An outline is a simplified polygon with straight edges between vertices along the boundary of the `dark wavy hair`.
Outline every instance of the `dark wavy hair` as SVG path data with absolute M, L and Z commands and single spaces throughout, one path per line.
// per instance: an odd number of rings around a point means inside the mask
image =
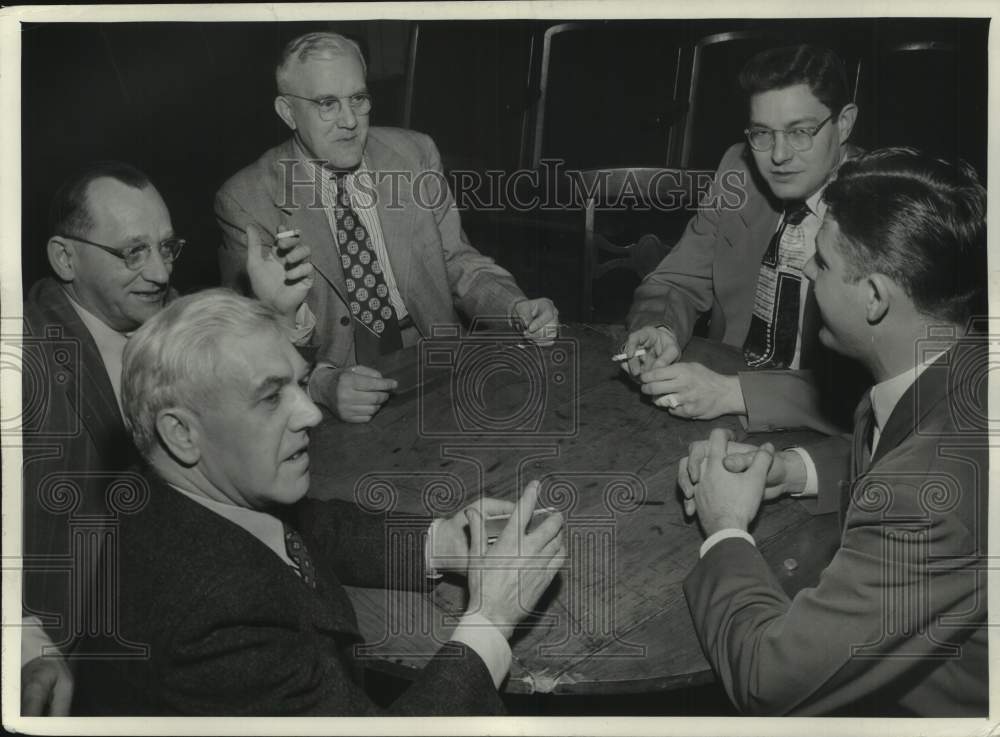
M 833 181 L 826 188 L 823 196 L 828 206 L 828 215 L 836 221 L 841 232 L 840 247 L 848 266 L 848 278 L 854 281 L 873 273 L 882 273 L 900 284 L 922 314 L 963 325 L 981 304 L 986 288 L 987 255 L 986 244 L 986 191 L 979 181 L 974 169 L 965 162 L 951 163 L 908 148 L 889 148 L 873 151 L 844 163 Z
M 756 94 L 800 84 L 807 84 L 814 96 L 836 115 L 850 100 L 843 61 L 831 50 L 817 46 L 804 44 L 800 45 L 768 49 L 757 54 L 746 63 L 739 75 L 740 84 L 748 98 Z

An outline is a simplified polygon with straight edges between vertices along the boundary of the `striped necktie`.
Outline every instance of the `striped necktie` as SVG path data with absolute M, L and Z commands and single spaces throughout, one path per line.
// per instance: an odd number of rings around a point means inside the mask
M 801 223 L 810 212 L 808 206 L 800 202 L 787 206 L 781 225 L 772 238 L 761 262 L 750 326 L 744 345 L 744 356 L 748 366 L 762 368 L 790 368 L 794 357 L 799 331 L 799 322 L 802 270 L 806 260 L 805 233 Z

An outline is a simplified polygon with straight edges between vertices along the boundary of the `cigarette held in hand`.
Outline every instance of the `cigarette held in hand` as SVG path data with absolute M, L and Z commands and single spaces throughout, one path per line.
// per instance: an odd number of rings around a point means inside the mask
M 646 351 L 644 348 L 640 348 L 631 356 L 624 352 L 612 356 L 611 360 L 617 362 L 628 360 L 646 355 Z

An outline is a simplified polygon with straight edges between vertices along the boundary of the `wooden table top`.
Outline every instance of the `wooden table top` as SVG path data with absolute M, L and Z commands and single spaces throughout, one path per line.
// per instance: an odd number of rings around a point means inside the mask
M 704 422 L 678 419 L 651 404 L 609 358 L 621 344 L 620 332 L 575 324 L 552 347 L 522 347 L 516 336 L 435 337 L 386 360 L 381 370 L 400 379 L 400 390 L 367 425 L 349 425 L 331 419 L 314 430 L 311 441 L 312 497 L 350 499 L 382 509 L 439 516 L 454 512 L 481 494 L 513 499 L 531 478 L 542 481 L 540 505 L 559 507 L 566 518 L 569 561 L 539 605 L 541 610 L 520 626 L 512 639 L 513 665 L 504 689 L 511 693 L 622 693 L 669 689 L 706 682 L 714 677 L 696 639 L 681 582 L 697 561 L 702 536 L 695 520 L 685 519 L 676 488 L 676 466 L 692 441 L 706 438 L 712 427 L 730 427 L 740 435 L 740 423 L 733 417 Z M 405 676 L 422 667 L 439 648 L 465 608 L 465 591 L 461 581 L 440 583 L 432 594 L 349 588 L 372 666 Z M 810 516 L 797 502 L 788 499 L 765 505 L 752 530 L 758 546 L 789 594 L 814 583 L 840 541 L 836 515 Z M 729 374 L 744 365 L 739 351 L 694 338 L 683 356 Z M 769 438 L 779 446 L 804 439 L 787 432 Z

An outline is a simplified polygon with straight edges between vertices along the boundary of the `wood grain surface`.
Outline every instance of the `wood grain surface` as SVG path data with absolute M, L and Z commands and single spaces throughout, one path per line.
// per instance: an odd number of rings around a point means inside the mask
M 511 641 L 514 661 L 504 689 L 511 693 L 622 693 L 669 689 L 708 681 L 713 677 L 697 641 L 680 584 L 697 560 L 702 537 L 696 521 L 684 517 L 676 486 L 676 466 L 691 442 L 705 438 L 712 427 L 729 427 L 741 436 L 741 426 L 734 417 L 705 422 L 677 419 L 653 405 L 609 358 L 620 349 L 622 334 L 605 326 L 573 325 L 550 347 L 525 346 L 515 334 L 477 334 L 464 340 L 434 337 L 385 359 L 379 367 L 383 374 L 401 377 L 401 389 L 368 424 L 350 425 L 327 419 L 311 436 L 312 497 L 350 499 L 379 512 L 448 515 L 483 494 L 514 500 L 529 480 L 541 480 L 540 505 L 558 507 L 565 516 L 570 558 L 533 615 L 520 626 Z M 430 594 L 349 588 L 366 644 L 360 654 L 371 667 L 410 676 L 438 651 L 466 606 L 463 581 L 446 579 Z M 794 499 L 766 504 L 751 531 L 765 557 L 790 594 L 815 582 L 839 542 L 836 515 L 811 517 Z M 738 350 L 694 338 L 682 357 L 729 374 L 744 366 Z M 753 438 L 784 444 L 781 433 Z

